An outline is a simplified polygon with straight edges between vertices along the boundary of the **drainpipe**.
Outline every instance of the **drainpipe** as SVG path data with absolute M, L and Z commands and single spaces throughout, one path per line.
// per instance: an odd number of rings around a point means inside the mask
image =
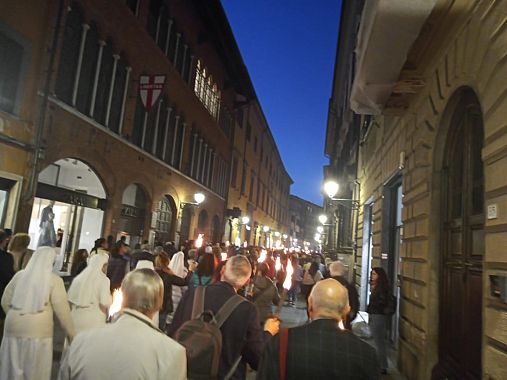
M 28 184 L 28 188 L 23 199 L 24 202 L 28 202 L 35 196 L 35 192 L 37 179 L 37 169 L 41 159 L 44 154 L 44 148 L 41 141 L 46 124 L 46 117 L 49 101 L 49 93 L 53 75 L 53 67 L 55 62 L 58 40 L 60 32 L 65 0 L 59 0 L 58 4 L 58 8 L 54 31 L 50 51 L 48 67 L 44 84 L 43 99 L 42 103 L 41 103 L 39 116 L 37 124 L 38 126 L 34 143 L 34 152 L 32 162 L 32 166 Z

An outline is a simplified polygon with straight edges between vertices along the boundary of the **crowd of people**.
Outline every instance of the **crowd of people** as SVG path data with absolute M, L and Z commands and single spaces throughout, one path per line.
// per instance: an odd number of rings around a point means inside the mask
M 73 255 L 69 272 L 72 280 L 67 290 L 62 278 L 53 272 L 56 250 L 52 247 L 40 246 L 33 253 L 28 249 L 30 238 L 26 233 L 13 234 L 0 229 L 0 281 L 1 311 L 0 379 L 50 379 L 53 369 L 53 315 L 57 318 L 66 336 L 66 343 L 58 373 L 58 379 L 207 379 L 245 379 L 248 367 L 257 372 L 257 379 L 304 379 L 311 378 L 376 379 L 387 370 L 386 348 L 384 339 L 389 316 L 386 312 L 391 298 L 388 278 L 382 268 L 373 268 L 371 276 L 371 293 L 368 308 L 370 327 L 377 351 L 354 334 L 350 326 L 359 311 L 359 298 L 355 286 L 346 280 L 344 264 L 313 254 L 308 255 L 286 250 L 266 250 L 261 247 L 240 248 L 221 244 L 204 244 L 197 249 L 191 241 L 177 248 L 173 243 L 151 245 L 146 241 L 132 248 L 122 238 L 116 242 L 100 237 L 91 250 L 80 249 Z M 303 326 L 281 330 L 278 312 L 283 302 L 288 307 L 295 307 L 299 297 L 299 304 L 306 304 L 308 320 Z M 112 293 L 120 288 L 122 296 L 120 311 L 111 316 Z M 283 288 L 287 273 L 291 274 L 290 287 Z

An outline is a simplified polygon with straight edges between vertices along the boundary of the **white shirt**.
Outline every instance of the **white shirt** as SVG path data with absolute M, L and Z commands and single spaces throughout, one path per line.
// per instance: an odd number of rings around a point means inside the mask
M 59 380 L 111 380 L 118 379 L 141 380 L 161 379 L 181 380 L 186 379 L 187 369 L 185 348 L 158 330 L 148 317 L 134 310 L 126 309 L 124 311 L 131 314 L 122 314 L 117 321 L 100 328 L 85 331 L 77 335 L 61 365 Z

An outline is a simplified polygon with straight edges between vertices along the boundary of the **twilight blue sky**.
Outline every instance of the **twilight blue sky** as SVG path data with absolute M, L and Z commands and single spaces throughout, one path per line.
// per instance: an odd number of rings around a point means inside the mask
M 328 161 L 324 155 L 324 144 L 328 103 L 331 93 L 334 62 L 341 5 L 341 0 L 221 0 L 265 114 L 285 165 L 294 182 L 291 188 L 291 193 L 320 205 L 322 204 L 321 186 L 323 167 Z

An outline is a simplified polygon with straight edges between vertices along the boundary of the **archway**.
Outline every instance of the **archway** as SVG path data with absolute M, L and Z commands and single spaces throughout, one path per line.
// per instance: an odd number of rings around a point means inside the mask
M 192 212 L 191 208 L 187 205 L 183 207 L 182 213 L 181 224 L 180 233 L 179 244 L 180 246 L 186 242 L 189 238 L 190 228 L 192 216 Z
M 201 210 L 198 216 L 198 218 L 197 233 L 204 234 L 207 241 L 210 238 L 207 233 L 208 221 L 208 215 L 207 211 L 203 209 L 204 210 Z
M 221 241 L 221 236 L 220 219 L 218 215 L 215 215 L 212 219 L 211 227 L 210 236 L 214 243 L 220 243 Z
M 434 378 L 481 378 L 482 326 L 482 265 L 484 253 L 484 178 L 481 154 L 484 138 L 482 113 L 479 102 L 474 92 L 468 88 L 462 88 L 455 93 L 449 102 L 450 106 L 447 133 L 441 167 L 440 201 L 441 259 L 440 263 L 439 342 L 439 361 L 433 372 Z
M 119 235 L 126 236 L 126 242 L 132 246 L 135 246 L 135 244 L 142 243 L 142 239 L 144 234 L 147 198 L 146 193 L 140 184 L 132 183 L 124 191 L 122 197 L 122 204 L 121 215 L 118 222 Z
M 170 196 L 166 195 L 167 196 L 162 197 L 158 203 L 155 212 L 156 219 L 155 224 L 155 241 L 160 244 L 173 240 L 174 236 L 174 231 L 176 216 L 176 209 L 174 201 Z
M 66 158 L 54 162 L 40 172 L 32 212 L 29 228 L 29 232 L 31 239 L 30 248 L 34 250 L 37 246 L 44 245 L 55 246 L 58 250 L 56 267 L 65 271 L 68 266 L 71 253 L 82 247 L 89 250 L 93 247 L 95 239 L 101 237 L 103 216 L 106 205 L 106 194 L 104 186 L 95 171 L 85 163 L 77 159 L 71 158 Z

